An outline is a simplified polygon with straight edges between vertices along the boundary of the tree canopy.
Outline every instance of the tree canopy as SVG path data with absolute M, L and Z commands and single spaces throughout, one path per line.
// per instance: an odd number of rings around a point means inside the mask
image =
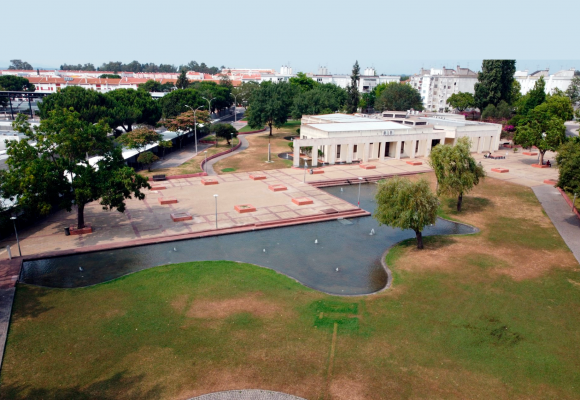
M 173 118 L 162 121 L 163 125 L 170 131 L 175 132 L 180 142 L 180 149 L 182 146 L 183 136 L 188 132 L 194 129 L 198 124 L 205 124 L 211 121 L 211 118 L 208 111 L 199 109 L 195 112 L 190 110 L 183 113 Z
M 117 74 L 101 74 L 99 77 L 99 78 L 104 79 L 121 79 L 121 76 Z
M 190 83 L 186 76 L 186 71 L 184 70 L 182 70 L 176 82 L 175 86 L 179 89 L 186 89 L 190 84 Z
M 565 93 L 570 99 L 573 105 L 580 105 L 580 76 L 574 76 L 570 84 Z
M 71 108 L 79 114 L 79 118 L 90 123 L 96 123 L 103 119 L 107 120 L 109 113 L 107 99 L 104 94 L 92 90 L 88 90 L 78 86 L 70 86 L 49 95 L 43 98 L 42 102 L 38 103 L 41 118 L 48 118 L 51 112 L 60 109 L 67 109 Z
M 533 89 L 524 95 L 520 100 L 521 105 L 518 109 L 518 114 L 525 115 L 527 114 L 536 107 L 544 102 L 546 98 L 545 87 L 545 81 L 543 77 L 540 77 L 535 83 Z
M 396 176 L 386 180 L 379 181 L 375 198 L 377 206 L 373 216 L 381 224 L 403 229 L 411 229 L 415 232 L 417 240 L 417 249 L 423 249 L 422 231 L 424 227 L 436 223 L 438 204 L 437 197 L 432 193 L 427 180 L 423 178 L 415 182 L 413 182 L 406 178 Z
M 84 228 L 84 208 L 87 203 L 98 200 L 104 209 L 116 209 L 122 213 L 125 209 L 124 200 L 132 196 L 143 200 L 144 194 L 139 190 L 149 187 L 144 177 L 137 175 L 133 169 L 126 166 L 120 151 L 107 136 L 110 128 L 103 122 L 91 123 L 81 118 L 81 114 L 71 109 L 59 108 L 50 112 L 46 118 L 42 119 L 39 127 L 33 129 L 24 116 L 19 115 L 14 124 L 15 130 L 24 133 L 28 140 L 12 141 L 7 144 L 8 161 L 8 171 L 3 171 L 0 183 L 3 194 L 12 198 L 17 198 L 19 205 L 38 210 L 42 214 L 47 214 L 55 207 L 63 208 L 70 212 L 74 204 L 77 208 L 77 228 Z M 90 163 L 87 156 L 98 156 L 96 163 Z
M 447 100 L 447 103 L 452 107 L 460 112 L 466 110 L 466 109 L 475 107 L 475 101 L 474 97 L 471 93 L 465 92 L 453 93 Z
M 151 165 L 155 162 L 159 160 L 159 157 L 150 151 L 147 151 L 140 154 L 137 159 L 137 162 L 145 165 L 150 173 L 151 170 Z
M 468 193 L 481 179 L 485 177 L 485 173 L 482 166 L 477 164 L 470 152 L 471 143 L 469 137 L 462 137 L 457 140 L 456 145 L 439 145 L 433 148 L 430 154 L 430 164 L 434 171 L 438 182 L 437 195 L 444 194 L 450 196 L 457 196 L 457 211 L 461 211 L 463 195 Z
M 556 158 L 559 170 L 559 177 L 557 186 L 571 193 L 577 193 L 580 197 L 580 140 L 577 136 L 576 138 L 569 140 L 559 148 Z
M 93 64 L 91 63 L 87 63 L 83 65 L 81 64 L 74 65 L 69 65 L 65 63 L 66 64 L 64 64 L 60 66 L 60 70 L 64 70 L 83 71 L 95 71 L 97 70 Z
M 338 86 L 329 83 L 327 84 L 319 84 L 311 90 L 305 91 L 300 91 L 294 98 L 291 110 L 292 118 L 298 119 L 305 115 L 314 115 L 332 113 L 341 109 L 345 104 L 347 96 L 347 92 Z
M 24 61 L 17 59 L 13 59 L 15 60 L 10 60 L 10 64 L 8 68 L 10 70 L 33 70 L 33 68 L 31 64 L 25 61 Z
M 189 110 L 186 106 L 187 105 L 195 109 L 200 106 L 204 106 L 207 107 L 207 102 L 202 98 L 198 91 L 191 88 L 186 89 L 181 89 L 175 90 L 167 94 L 158 100 L 160 104 L 163 118 L 168 119 L 176 116 Z
M 353 66 L 351 77 L 351 81 L 347 88 L 347 96 L 345 105 L 345 109 L 347 113 L 351 114 L 356 112 L 358 108 L 360 100 L 360 95 L 358 90 L 358 86 L 360 78 L 360 66 L 357 60 Z
M 174 84 L 171 82 L 162 83 L 152 79 L 151 79 L 142 84 L 139 84 L 138 87 L 140 90 L 144 90 L 148 92 L 169 92 L 174 88 Z
M 389 110 L 398 111 L 405 111 L 411 109 L 420 111 L 423 110 L 423 104 L 420 93 L 413 87 L 404 83 L 397 82 L 393 82 L 387 84 L 375 101 L 375 108 L 379 111 Z
M 296 77 L 289 78 L 289 83 L 297 88 L 299 91 L 304 92 L 309 91 L 315 88 L 319 83 L 315 81 L 311 78 L 307 77 L 305 73 L 301 72 L 298 72 Z
M 148 145 L 152 144 L 157 143 L 163 139 L 162 135 L 161 135 L 154 130 L 149 128 L 141 127 L 134 130 L 125 133 L 115 140 L 122 145 L 127 148 L 137 150 L 140 154 Z
M 477 106 L 480 110 L 484 110 L 489 104 L 496 106 L 503 100 L 510 104 L 512 103 L 512 90 L 514 79 L 514 75 L 516 68 L 515 60 L 484 60 L 482 64 L 482 71 L 478 73 L 478 81 L 475 85 L 475 94 L 474 98 Z
M 130 89 L 119 89 L 108 92 L 105 95 L 108 101 L 108 111 L 110 124 L 114 127 L 121 126 L 126 133 L 132 130 L 134 124 L 140 124 L 155 125 L 159 120 L 161 116 L 161 110 L 158 102 L 152 98 L 150 94 L 143 90 L 136 90 Z
M 517 127 L 514 139 L 514 143 L 522 145 L 524 147 L 529 147 L 536 146 L 540 154 L 540 165 L 543 165 L 544 154 L 548 151 L 556 151 L 566 140 L 566 128 L 563 122 L 560 118 L 553 116 L 549 116 L 544 119 L 533 119 L 525 125 L 521 125 Z
M 253 128 L 260 128 L 266 124 L 270 127 L 270 131 L 269 135 L 272 136 L 272 127 L 280 127 L 287 122 L 288 117 L 292 104 L 292 89 L 287 82 L 281 82 L 275 83 L 267 82 L 263 82 L 258 89 L 253 92 L 250 101 L 248 109 L 246 113 L 249 126 Z
M 2 75 L 0 78 L 0 90 L 5 91 L 35 91 L 35 85 L 29 82 L 29 80 L 25 78 L 11 75 Z
M 230 145 L 230 140 L 238 136 L 238 131 L 231 125 L 227 123 L 216 123 L 211 126 L 210 130 L 215 133 L 216 137 L 218 137 L 226 140 L 228 145 Z

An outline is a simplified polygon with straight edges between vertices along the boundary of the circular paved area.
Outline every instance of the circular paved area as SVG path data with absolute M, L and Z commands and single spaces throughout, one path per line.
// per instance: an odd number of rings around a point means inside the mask
M 235 390 L 211 393 L 189 399 L 191 400 L 305 400 L 305 399 L 295 396 L 283 393 L 264 390 L 252 389 L 248 389 L 246 390 Z

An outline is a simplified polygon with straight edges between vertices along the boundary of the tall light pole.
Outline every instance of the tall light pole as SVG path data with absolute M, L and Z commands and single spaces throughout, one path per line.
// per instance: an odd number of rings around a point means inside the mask
M 216 229 L 218 229 L 218 225 L 217 212 L 217 200 L 218 194 L 214 194 L 215 202 L 215 225 Z
M 208 111 L 211 119 L 211 101 L 215 100 L 215 97 L 211 99 L 207 100 L 209 99 L 206 98 L 202 96 L 202 98 L 206 100 L 207 101 L 208 101 Z
M 303 183 L 305 183 L 305 181 L 306 171 L 308 166 L 307 161 L 304 161 L 304 170 Z
M 15 222 L 17 218 L 13 216 L 13 217 L 9 218 L 13 221 L 14 227 L 17 243 L 18 248 L 19 252 L 19 255 L 22 256 L 19 241 L 17 230 Z
M 235 122 L 237 122 L 237 116 L 236 112 L 237 102 L 237 96 L 241 94 L 239 93 L 236 95 L 235 95 L 232 93 L 229 94 L 234 97 L 235 102 L 234 103 L 234 114 Z
M 194 126 L 195 144 L 195 151 L 197 156 L 198 151 L 197 144 L 197 126 L 196 113 L 199 109 L 204 107 L 205 106 L 200 106 L 194 110 L 193 108 L 188 105 L 184 105 L 194 111 Z
M 361 187 L 362 179 L 363 179 L 362 177 L 358 177 L 359 183 L 359 187 L 358 196 L 357 205 L 359 209 L 360 207 L 360 199 Z
M 205 173 L 206 171 L 207 155 L 207 151 L 204 151 L 205 155 L 204 167 L 203 169 Z

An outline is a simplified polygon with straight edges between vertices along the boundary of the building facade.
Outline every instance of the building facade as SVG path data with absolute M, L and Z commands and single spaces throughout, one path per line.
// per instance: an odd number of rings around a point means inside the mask
M 514 78 L 521 84 L 521 94 L 525 94 L 534 88 L 536 82 L 542 77 L 543 77 L 546 83 L 545 88 L 546 94 L 550 94 L 557 89 L 563 91 L 567 90 L 571 83 L 575 73 L 575 69 L 563 70 L 550 75 L 548 69 L 529 73 L 528 70 L 522 71 L 516 71 Z

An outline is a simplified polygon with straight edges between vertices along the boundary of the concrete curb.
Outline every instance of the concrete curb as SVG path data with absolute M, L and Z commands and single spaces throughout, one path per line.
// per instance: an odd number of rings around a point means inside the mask
M 575 215 L 580 219 L 580 213 L 572 203 L 572 202 L 567 195 L 561 188 L 557 187 L 556 186 L 557 189 L 563 197 L 566 202 L 570 207 Z

